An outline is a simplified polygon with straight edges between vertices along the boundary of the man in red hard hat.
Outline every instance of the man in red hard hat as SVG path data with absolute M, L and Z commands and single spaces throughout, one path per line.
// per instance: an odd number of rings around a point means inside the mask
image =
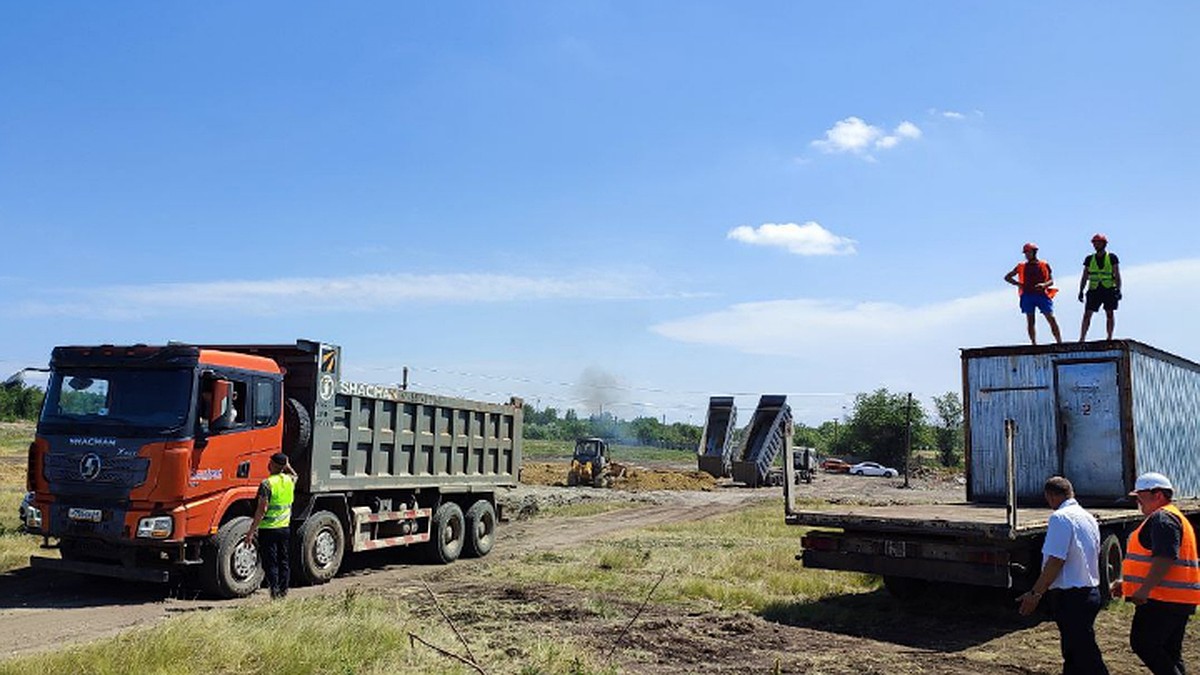
M 1112 340 L 1115 323 L 1115 314 L 1121 295 L 1121 280 L 1118 257 L 1114 254 L 1107 252 L 1107 236 L 1098 232 L 1091 239 L 1095 252 L 1085 258 L 1080 282 L 1078 298 L 1080 302 L 1085 302 L 1085 287 L 1086 289 L 1086 303 L 1081 326 L 1080 343 L 1085 341 L 1093 314 L 1103 305 L 1106 315 L 1106 331 L 1108 340 Z
M 1062 343 L 1059 327 L 1053 313 L 1053 298 L 1057 291 L 1053 286 L 1052 272 L 1049 263 L 1038 259 L 1038 246 L 1031 242 L 1024 245 L 1023 250 L 1026 260 L 1018 265 L 1004 277 L 1006 282 L 1018 287 L 1021 311 L 1026 315 L 1028 335 L 1032 344 L 1037 344 L 1034 310 L 1040 311 L 1046 318 L 1056 342 Z

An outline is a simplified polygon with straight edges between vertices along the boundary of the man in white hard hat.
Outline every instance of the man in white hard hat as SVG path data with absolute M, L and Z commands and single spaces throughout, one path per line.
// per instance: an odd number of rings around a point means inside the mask
M 1122 580 L 1113 583 L 1113 597 L 1122 597 L 1137 606 L 1130 632 L 1130 647 L 1153 673 L 1185 673 L 1182 646 L 1188 621 L 1200 602 L 1200 558 L 1195 531 L 1183 513 L 1172 502 L 1174 489 L 1169 479 L 1161 473 L 1149 472 L 1138 476 L 1132 493 L 1146 519 L 1129 537 L 1122 569 Z

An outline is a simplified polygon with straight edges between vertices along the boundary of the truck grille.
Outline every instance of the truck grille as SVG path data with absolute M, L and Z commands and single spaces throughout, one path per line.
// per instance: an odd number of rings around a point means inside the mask
M 80 469 L 85 453 L 72 453 L 70 454 L 49 454 L 44 459 L 44 475 L 48 481 L 58 483 L 92 483 L 108 485 L 135 486 L 142 484 L 146 479 L 150 460 L 142 457 L 101 457 L 99 473 L 89 480 L 84 477 Z

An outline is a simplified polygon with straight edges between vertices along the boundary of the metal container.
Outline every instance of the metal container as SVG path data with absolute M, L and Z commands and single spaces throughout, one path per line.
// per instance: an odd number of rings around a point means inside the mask
M 1174 482 L 1176 499 L 1200 497 L 1200 365 L 1131 339 L 1036 346 L 993 347 L 962 350 L 967 483 L 968 501 L 1003 503 L 1006 495 L 1004 421 L 1010 419 L 1016 423 L 1015 454 L 1016 498 L 1022 504 L 1042 504 L 1042 487 L 1047 477 L 1060 474 L 1070 479 L 1081 502 L 1097 506 L 1113 505 L 1125 499 L 1139 473 L 1159 470 Z
M 789 451 L 792 443 L 793 421 L 790 407 L 786 402 L 786 395 L 763 395 L 747 429 L 738 452 L 731 466 L 733 480 L 754 487 L 767 484 L 772 465 L 776 457 Z

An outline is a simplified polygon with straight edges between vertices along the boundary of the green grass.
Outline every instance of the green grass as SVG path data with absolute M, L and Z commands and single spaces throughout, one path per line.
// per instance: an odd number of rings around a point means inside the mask
M 26 456 L 29 445 L 33 439 L 35 431 L 35 422 L 0 422 L 0 457 L 18 456 L 22 457 Z
M 154 628 L 127 633 L 116 638 L 47 654 L 0 662 L 0 675 L 43 673 L 97 674 L 152 673 L 183 675 L 210 673 L 471 673 L 475 672 L 419 643 L 410 643 L 409 632 L 450 652 L 466 655 L 450 628 L 431 607 L 407 601 L 365 596 L 349 591 L 341 595 L 249 604 L 238 608 L 198 612 L 172 619 Z M 564 635 L 532 635 L 504 629 L 520 607 L 508 607 L 486 601 L 487 607 L 475 607 L 487 620 L 460 625 L 478 662 L 490 673 L 550 674 L 555 673 L 610 673 L 608 668 L 598 665 L 593 655 Z M 523 611 L 539 611 L 533 606 Z
M 878 578 L 868 575 L 804 569 L 796 559 L 802 529 L 784 524 L 780 504 L 754 506 L 724 517 L 697 522 L 666 525 L 634 531 L 569 551 L 531 554 L 519 560 L 489 567 L 486 573 L 496 578 L 525 583 L 561 584 L 591 592 L 616 594 L 628 598 L 642 598 L 662 576 L 663 580 L 653 595 L 655 602 L 677 604 L 693 610 L 744 610 L 763 613 L 784 604 L 811 603 L 833 596 L 869 592 L 879 588 Z
M 692 450 L 680 450 L 659 448 L 644 446 L 609 445 L 610 457 L 615 461 L 622 462 L 643 461 L 696 462 L 696 453 Z M 574 441 L 534 440 L 523 440 L 523 457 L 528 460 L 570 459 L 573 455 Z
M 640 506 L 638 502 L 624 501 L 586 501 L 569 504 L 544 506 L 538 512 L 538 517 L 586 517 Z
M 30 422 L 0 423 L 0 573 L 27 566 L 30 555 L 48 555 L 39 548 L 41 542 L 39 538 L 18 532 L 19 520 L 18 507 L 26 492 L 26 471 L 24 458 L 34 434 L 34 423 Z

